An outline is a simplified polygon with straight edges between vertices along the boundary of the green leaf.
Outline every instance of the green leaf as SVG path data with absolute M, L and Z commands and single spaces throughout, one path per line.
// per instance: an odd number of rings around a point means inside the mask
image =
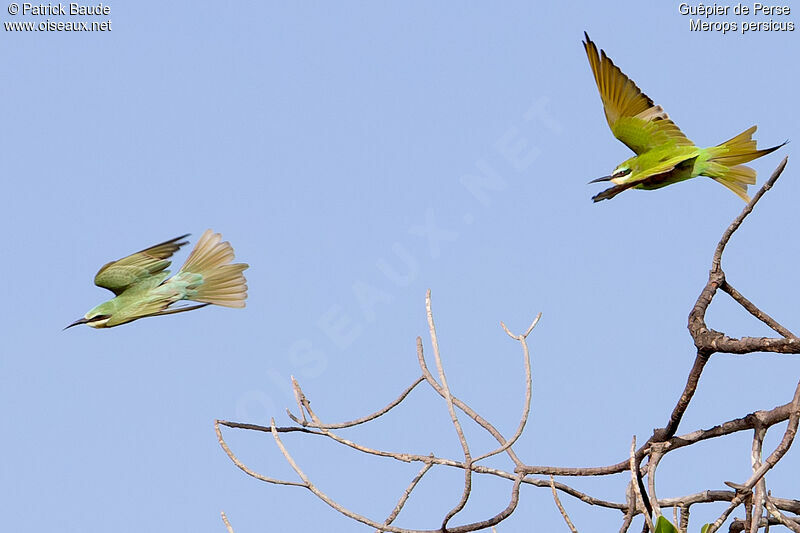
M 659 516 L 658 520 L 657 520 L 654 533 L 677 533 L 677 528 L 668 520 L 663 516 Z
M 706 531 L 710 528 L 711 524 L 710 523 L 706 523 L 708 524 L 703 525 L 701 529 L 701 533 L 706 533 Z

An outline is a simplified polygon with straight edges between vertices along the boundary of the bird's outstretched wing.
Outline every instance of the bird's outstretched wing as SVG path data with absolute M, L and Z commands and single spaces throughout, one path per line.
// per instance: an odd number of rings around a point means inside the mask
M 167 307 L 175 302 L 168 298 L 164 298 L 159 300 L 152 300 L 138 303 L 124 307 L 117 312 L 113 314 L 106 324 L 107 327 L 112 327 L 131 322 L 143 318 L 155 316 L 160 316 L 184 312 L 202 308 L 210 304 L 204 303 L 172 308 Z
M 163 271 L 172 263 L 168 260 L 180 247 L 188 243 L 188 241 L 181 241 L 190 234 L 186 234 L 153 246 L 118 260 L 110 262 L 103 266 L 96 275 L 94 281 L 96 285 L 110 290 L 118 295 L 125 291 L 130 286 L 148 277 Z
M 680 146 L 690 146 L 694 145 L 669 118 L 666 112 L 639 89 L 606 55 L 604 51 L 599 52 L 596 46 L 585 33 L 584 47 L 599 90 L 608 124 L 614 136 L 630 148 L 637 154 L 641 154 L 655 147 L 670 143 Z

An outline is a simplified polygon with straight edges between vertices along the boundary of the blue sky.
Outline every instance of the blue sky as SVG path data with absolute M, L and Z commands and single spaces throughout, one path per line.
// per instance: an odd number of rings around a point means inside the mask
M 5 283 L 0 389 L 6 436 L 0 440 L 0 490 L 6 529 L 17 531 L 224 531 L 218 512 L 225 509 L 236 531 L 355 531 L 358 527 L 303 490 L 265 485 L 234 468 L 215 441 L 213 419 L 286 423 L 285 407 L 294 407 L 288 377 L 295 375 L 325 421 L 347 420 L 383 406 L 416 378 L 415 336 L 426 335 L 424 292 L 430 288 L 451 389 L 509 435 L 515 430 L 524 393 L 519 348 L 501 331 L 499 321 L 521 332 L 540 310 L 544 316 L 532 336 L 534 399 L 531 421 L 516 451 L 527 464 L 606 465 L 625 458 L 632 434 L 643 440 L 667 421 L 694 357 L 685 319 L 706 278 L 714 245 L 744 204 L 733 194 L 703 177 L 655 192 L 628 191 L 610 202 L 589 201 L 602 188 L 585 183 L 612 170 L 630 152 L 609 133 L 581 42 L 584 30 L 699 145 L 714 145 L 757 123 L 760 146 L 796 141 L 754 164 L 761 184 L 784 155 L 794 155 L 797 135 L 797 32 L 692 33 L 676 2 L 477 3 L 112 2 L 110 32 L 1 32 L 4 197 L 5 259 L 0 267 Z M 231 241 L 240 260 L 248 263 L 249 301 L 246 310 L 215 308 L 105 330 L 61 329 L 108 296 L 90 283 L 101 264 L 189 231 L 195 240 L 209 226 Z M 798 171 L 791 159 L 783 177 L 733 239 L 724 259 L 728 280 L 791 330 L 796 311 Z M 768 355 L 713 357 L 679 432 L 687 432 L 789 401 L 800 373 L 797 358 Z M 292 434 L 284 442 L 321 489 L 361 513 L 383 521 L 418 467 L 375 460 Z M 392 418 L 344 435 L 377 447 L 458 457 L 460 450 L 443 403 L 421 390 Z M 721 487 L 748 476 L 750 434 L 669 455 L 659 467 L 659 494 L 668 497 Z M 433 528 L 460 497 L 461 473 L 432 471 L 397 522 L 406 527 Z M 268 435 L 227 430 L 228 441 L 246 463 L 264 474 L 295 479 Z M 525 488 L 519 510 L 499 531 L 564 528 L 547 489 Z M 767 330 L 720 294 L 708 314 L 709 325 L 733 335 L 767 335 Z M 505 506 L 510 484 L 480 478 L 461 522 L 488 517 Z M 562 498 L 580 531 L 618 529 L 621 515 Z M 794 450 L 767 480 L 776 496 L 795 497 L 798 455 Z M 566 480 L 601 497 L 622 500 L 626 478 Z M 693 530 L 723 509 L 693 507 Z M 493 442 L 469 427 L 474 450 L 486 451 Z M 475 175 L 494 180 L 495 188 L 471 190 Z M 3 22 L 47 19 L 5 13 Z

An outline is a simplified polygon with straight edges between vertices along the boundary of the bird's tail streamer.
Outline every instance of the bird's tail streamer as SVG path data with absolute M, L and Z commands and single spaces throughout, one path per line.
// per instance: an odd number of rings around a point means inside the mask
M 708 149 L 710 153 L 708 173 L 712 178 L 732 191 L 748 203 L 750 199 L 747 193 L 747 186 L 756 183 L 756 171 L 743 164 L 768 154 L 782 147 L 785 143 L 766 149 L 757 149 L 756 140 L 751 137 L 758 127 L 753 126 L 738 135 L 714 147 Z

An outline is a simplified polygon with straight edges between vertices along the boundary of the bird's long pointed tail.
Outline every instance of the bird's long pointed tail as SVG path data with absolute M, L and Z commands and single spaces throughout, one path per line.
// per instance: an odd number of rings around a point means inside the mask
M 782 147 L 786 142 L 767 149 L 757 149 L 756 140 L 751 138 L 758 126 L 753 126 L 738 135 L 714 147 L 709 148 L 708 173 L 712 178 L 729 189 L 746 202 L 750 200 L 746 190 L 748 186 L 756 183 L 756 171 L 743 164 L 768 154 Z
M 241 273 L 250 266 L 242 263 L 232 264 L 234 252 L 229 242 L 222 240 L 221 234 L 213 232 L 209 229 L 204 232 L 176 277 L 185 274 L 193 274 L 203 276 L 199 283 L 192 285 L 190 295 L 186 298 L 194 301 L 236 308 L 244 308 L 247 296 L 247 286 L 245 276 Z

